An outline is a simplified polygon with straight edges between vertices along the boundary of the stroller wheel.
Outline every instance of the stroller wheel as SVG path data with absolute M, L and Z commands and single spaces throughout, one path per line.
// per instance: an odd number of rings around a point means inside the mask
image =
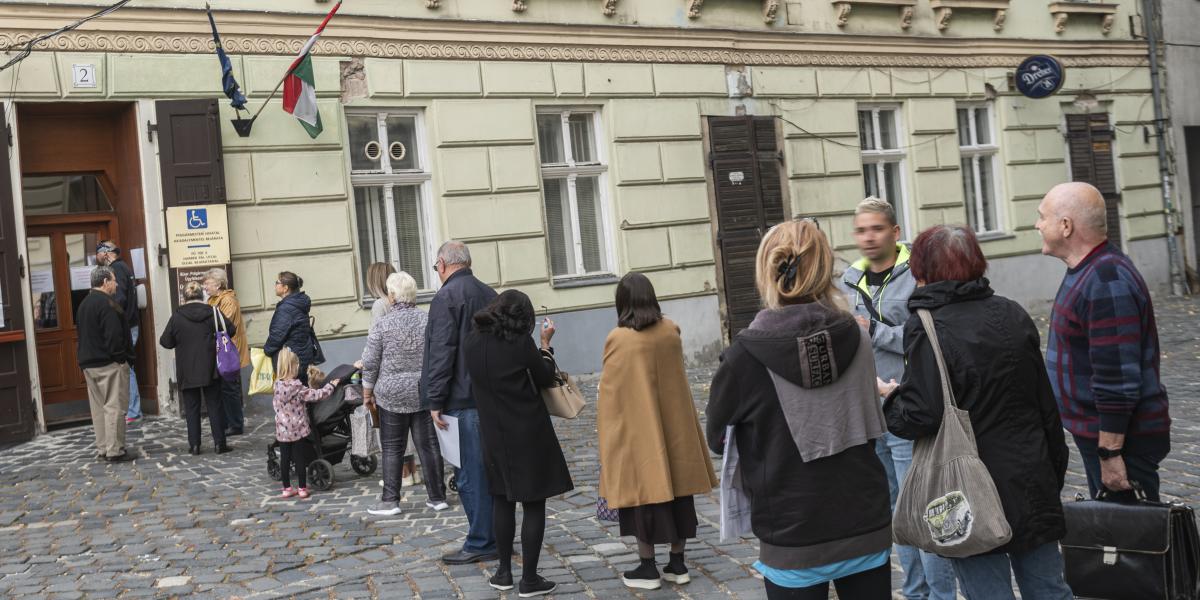
M 374 455 L 362 456 L 350 455 L 350 464 L 354 471 L 360 475 L 366 476 L 375 472 L 378 465 L 378 460 Z
M 280 481 L 281 477 L 281 466 L 277 454 L 272 450 L 268 450 L 267 467 L 267 471 L 270 478 L 274 481 Z
M 458 491 L 457 483 L 456 474 L 451 474 L 448 483 L 448 488 L 452 491 L 457 493 Z
M 308 484 L 313 488 L 324 491 L 331 489 L 334 481 L 333 466 L 327 461 L 323 459 L 319 459 L 310 463 L 307 468 Z

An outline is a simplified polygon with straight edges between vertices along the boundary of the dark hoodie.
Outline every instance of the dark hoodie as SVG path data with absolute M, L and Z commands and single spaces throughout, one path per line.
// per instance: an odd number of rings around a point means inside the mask
M 885 472 L 875 453 L 873 440 L 883 434 L 883 423 L 875 388 L 875 373 L 870 340 L 849 313 L 814 303 L 761 311 L 750 327 L 735 338 L 714 378 L 707 408 L 707 433 L 710 449 L 721 454 L 726 426 L 734 425 L 743 486 L 751 499 L 751 525 L 759 541 L 761 562 L 776 569 L 801 569 L 821 566 L 886 550 L 891 546 L 889 493 Z
M 173 312 L 160 339 L 160 345 L 167 349 L 175 349 L 175 356 L 178 382 L 181 389 L 190 389 L 212 385 L 219 377 L 216 362 L 216 351 L 213 307 L 205 303 L 197 302 L 190 302 L 182 305 Z M 231 320 L 226 317 L 226 328 L 231 337 L 235 332 L 235 327 Z

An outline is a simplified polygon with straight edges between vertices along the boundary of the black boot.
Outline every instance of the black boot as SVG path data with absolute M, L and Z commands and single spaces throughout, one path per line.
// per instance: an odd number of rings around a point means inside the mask
M 662 578 L 669 582 L 677 584 L 685 584 L 691 581 L 687 568 L 684 563 L 684 553 L 669 553 L 669 563 L 663 570 Z
M 636 589 L 655 590 L 661 588 L 661 579 L 654 558 L 644 558 L 640 560 L 638 568 L 623 573 L 622 580 L 625 586 Z
M 513 589 L 513 579 L 510 566 L 509 568 L 500 567 L 489 580 L 489 585 L 493 588 L 498 590 L 505 591 Z
M 197 445 L 195 446 L 190 446 L 189 449 L 190 454 L 194 456 L 196 455 L 200 455 L 201 453 L 201 446 Z

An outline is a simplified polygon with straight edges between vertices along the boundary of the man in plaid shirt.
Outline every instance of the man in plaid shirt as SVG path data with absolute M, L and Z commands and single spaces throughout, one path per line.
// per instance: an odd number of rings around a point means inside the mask
M 1043 253 L 1063 260 L 1069 267 L 1054 302 L 1046 356 L 1047 366 L 1065 428 L 1072 433 L 1083 460 L 1092 496 L 1104 489 L 1126 496 L 1132 488 L 1131 481 L 1139 483 L 1149 499 L 1159 500 L 1158 466 L 1170 450 L 1168 398 L 1159 376 L 1160 350 L 1152 302 L 1145 282 L 1128 256 L 1107 240 L 1106 203 L 1100 191 L 1086 183 L 1074 182 L 1055 186 L 1039 204 L 1037 227 L 1043 239 Z

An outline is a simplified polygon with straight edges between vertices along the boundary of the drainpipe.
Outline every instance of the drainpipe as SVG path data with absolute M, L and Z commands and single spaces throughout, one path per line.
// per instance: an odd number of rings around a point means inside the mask
M 1151 83 L 1158 156 L 1167 238 L 1170 282 L 1173 295 L 1180 296 L 1187 294 L 1177 241 L 1175 221 L 1175 211 L 1172 200 L 1170 167 L 1167 154 L 1166 123 L 1162 102 L 1158 53 L 1159 49 L 1158 30 L 1159 19 L 1156 10 L 1156 0 L 1142 0 L 1143 24 L 1148 43 Z

